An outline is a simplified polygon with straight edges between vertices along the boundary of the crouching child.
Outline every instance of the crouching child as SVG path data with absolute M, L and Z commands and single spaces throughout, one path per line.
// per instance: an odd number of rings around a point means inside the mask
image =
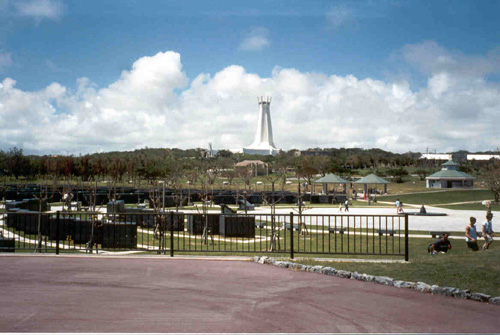
M 428 250 L 430 254 L 445 253 L 452 248 L 451 243 L 448 238 L 449 234 L 448 233 L 444 233 L 441 239 L 440 239 L 433 243 L 429 245 Z

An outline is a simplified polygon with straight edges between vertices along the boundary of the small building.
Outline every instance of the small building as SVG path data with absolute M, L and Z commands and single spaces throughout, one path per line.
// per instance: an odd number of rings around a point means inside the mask
M 472 188 L 475 178 L 459 170 L 459 164 L 451 160 L 450 160 L 440 166 L 443 168 L 439 171 L 427 177 L 426 178 L 426 188 Z
M 359 184 L 363 185 L 363 190 L 364 194 L 368 194 L 369 185 L 384 185 L 384 194 L 387 193 L 387 185 L 391 183 L 390 182 L 374 174 L 370 174 L 370 175 L 364 177 L 359 180 L 354 182 L 355 184 Z
M 343 184 L 343 192 L 346 193 L 346 186 L 349 182 L 342 178 L 334 174 L 329 174 L 313 182 L 316 183 L 322 184 L 323 190 L 322 190 L 324 194 L 328 194 L 328 184 Z

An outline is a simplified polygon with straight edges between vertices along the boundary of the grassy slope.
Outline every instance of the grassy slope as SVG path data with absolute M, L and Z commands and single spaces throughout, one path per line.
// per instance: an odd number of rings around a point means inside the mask
M 447 191 L 428 193 L 407 194 L 398 196 L 393 195 L 391 196 L 382 196 L 378 197 L 378 201 L 389 201 L 391 202 L 399 199 L 405 203 L 420 204 L 428 205 L 454 203 L 458 202 L 477 201 L 492 199 L 494 196 L 492 192 L 488 190 L 460 190 L 458 191 Z
M 351 271 L 356 271 L 373 275 L 382 275 L 401 280 L 414 281 L 422 281 L 431 285 L 450 286 L 488 294 L 495 296 L 500 296 L 500 254 L 500 241 L 494 242 L 488 251 L 472 252 L 468 250 L 465 241 L 452 240 L 453 249 L 447 254 L 429 255 L 426 250 L 428 245 L 434 241 L 430 239 L 410 239 L 410 264 L 384 264 L 362 263 L 321 262 L 310 260 L 300 260 L 301 264 L 316 264 Z M 482 239 L 478 244 L 482 247 Z
M 455 210 L 480 210 L 485 211 L 486 207 L 480 203 L 475 203 L 471 204 L 452 205 L 440 206 L 439 207 Z M 494 212 L 500 212 L 500 204 L 496 204 L 494 202 L 491 206 L 491 211 Z

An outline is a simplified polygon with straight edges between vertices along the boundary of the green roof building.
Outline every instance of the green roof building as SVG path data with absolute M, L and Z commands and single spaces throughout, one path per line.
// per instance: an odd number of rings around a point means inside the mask
M 426 178 L 426 188 L 472 188 L 475 178 L 459 170 L 459 164 L 451 160 L 441 165 L 443 169 L 427 177 Z
M 319 183 L 322 184 L 323 188 L 323 192 L 324 194 L 328 194 L 328 184 L 343 184 L 343 191 L 345 194 L 346 190 L 346 186 L 349 182 L 342 178 L 334 174 L 329 174 L 315 181 L 315 183 Z
M 370 175 L 364 177 L 353 183 L 358 184 L 363 184 L 363 190 L 365 194 L 368 192 L 368 185 L 376 185 L 383 184 L 384 186 L 384 193 L 387 193 L 387 185 L 391 183 L 390 182 L 374 174 L 370 174 Z

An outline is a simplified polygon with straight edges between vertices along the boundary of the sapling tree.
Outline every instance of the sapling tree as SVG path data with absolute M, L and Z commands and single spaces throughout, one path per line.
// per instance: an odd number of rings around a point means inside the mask
M 281 249 L 280 242 L 280 229 L 276 221 L 276 204 L 282 200 L 282 196 L 276 198 L 275 189 L 275 184 L 284 178 L 282 177 L 283 170 L 278 169 L 274 170 L 277 166 L 275 164 L 271 164 L 271 169 L 272 173 L 266 176 L 266 180 L 271 183 L 271 194 L 263 195 L 263 199 L 264 204 L 269 205 L 271 210 L 271 232 L 269 250 L 270 252 L 279 250 Z M 286 229 L 286 224 L 284 223 L 284 229 Z
M 84 196 L 89 206 L 89 211 L 91 227 L 90 238 L 86 245 L 86 252 L 92 253 L 94 246 L 96 243 L 96 238 L 97 232 L 103 225 L 103 221 L 98 221 L 97 208 L 97 180 L 93 181 L 89 181 L 87 184 L 83 183 L 83 188 L 85 189 Z
M 38 198 L 38 211 L 37 234 L 37 244 L 34 252 L 41 252 L 42 244 L 42 234 L 41 227 L 42 211 L 42 207 L 43 203 L 46 203 L 49 199 L 53 198 L 53 196 L 57 187 L 56 181 L 54 178 L 52 188 L 45 179 L 39 186 L 39 195 L 34 195 L 37 200 Z

